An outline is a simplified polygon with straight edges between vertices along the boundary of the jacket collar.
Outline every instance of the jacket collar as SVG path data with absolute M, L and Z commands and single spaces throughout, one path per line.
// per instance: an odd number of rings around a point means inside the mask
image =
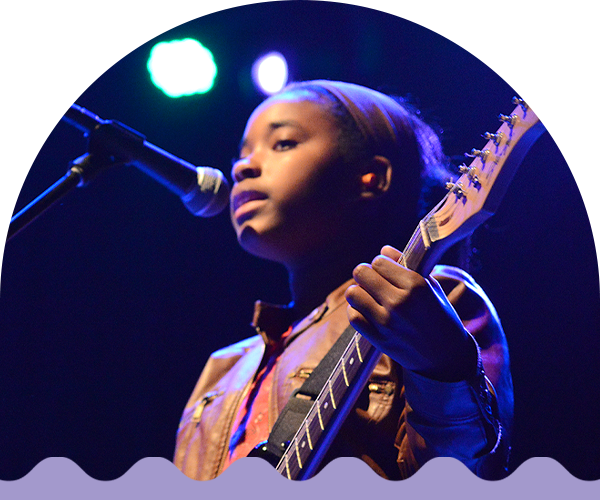
M 355 281 L 349 280 L 343 284 L 327 296 L 324 302 L 304 318 L 292 325 L 294 314 L 293 303 L 288 305 L 278 305 L 265 302 L 259 300 L 255 302 L 253 319 L 251 324 L 261 336 L 266 344 L 270 345 L 278 341 L 287 330 L 293 325 L 292 333 L 287 337 L 286 342 L 287 343 L 311 326 L 318 322 L 334 310 L 346 303 L 345 296 L 345 291 Z

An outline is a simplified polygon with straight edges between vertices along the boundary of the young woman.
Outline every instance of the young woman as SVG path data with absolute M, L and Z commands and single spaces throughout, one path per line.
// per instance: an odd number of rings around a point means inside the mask
M 512 390 L 505 337 L 492 305 L 470 276 L 458 269 L 439 265 L 427 279 L 399 264 L 400 251 L 385 244 L 406 242 L 416 224 L 421 181 L 442 164 L 439 142 L 429 127 L 395 100 L 367 88 L 341 82 L 317 81 L 292 84 L 260 105 L 250 117 L 241 143 L 240 156 L 232 169 L 231 217 L 240 245 L 251 254 L 283 264 L 288 271 L 293 303 L 283 307 L 257 302 L 253 323 L 258 335 L 212 354 L 186 407 L 180 424 L 174 462 L 186 475 L 198 479 L 212 479 L 266 438 L 293 391 L 299 387 L 350 323 L 385 354 L 330 449 L 324 463 L 338 456 L 359 457 L 383 477 L 395 479 L 411 476 L 426 460 L 438 456 L 455 456 L 481 477 L 498 478 L 505 472 L 512 407 Z

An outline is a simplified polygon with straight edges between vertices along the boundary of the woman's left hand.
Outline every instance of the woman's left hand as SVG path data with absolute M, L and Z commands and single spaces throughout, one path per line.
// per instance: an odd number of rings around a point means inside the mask
M 350 286 L 346 292 L 348 304 L 348 315 L 351 325 L 380 350 L 406 368 L 427 377 L 442 381 L 456 381 L 468 378 L 477 372 L 477 348 L 474 340 L 466 330 L 438 283 L 432 278 L 425 278 L 397 263 L 402 255 L 400 251 L 387 245 L 370 264 L 361 264 L 355 268 L 353 276 L 357 284 Z

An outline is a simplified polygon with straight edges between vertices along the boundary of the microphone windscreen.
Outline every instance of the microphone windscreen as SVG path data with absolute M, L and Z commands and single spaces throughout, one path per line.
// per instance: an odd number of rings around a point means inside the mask
M 223 211 L 228 204 L 230 189 L 227 181 L 221 171 L 210 167 L 196 167 L 198 180 L 197 186 L 188 193 L 181 196 L 181 200 L 189 211 L 195 215 L 203 217 L 211 217 L 216 215 Z

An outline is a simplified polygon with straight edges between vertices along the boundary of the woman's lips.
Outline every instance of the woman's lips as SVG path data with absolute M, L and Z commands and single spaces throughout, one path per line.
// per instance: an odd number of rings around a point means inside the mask
M 234 217 L 238 220 L 244 215 L 249 213 L 257 203 L 250 203 L 253 202 L 263 200 L 267 198 L 266 194 L 256 191 L 248 190 L 250 191 L 243 191 L 233 195 L 232 202 Z

